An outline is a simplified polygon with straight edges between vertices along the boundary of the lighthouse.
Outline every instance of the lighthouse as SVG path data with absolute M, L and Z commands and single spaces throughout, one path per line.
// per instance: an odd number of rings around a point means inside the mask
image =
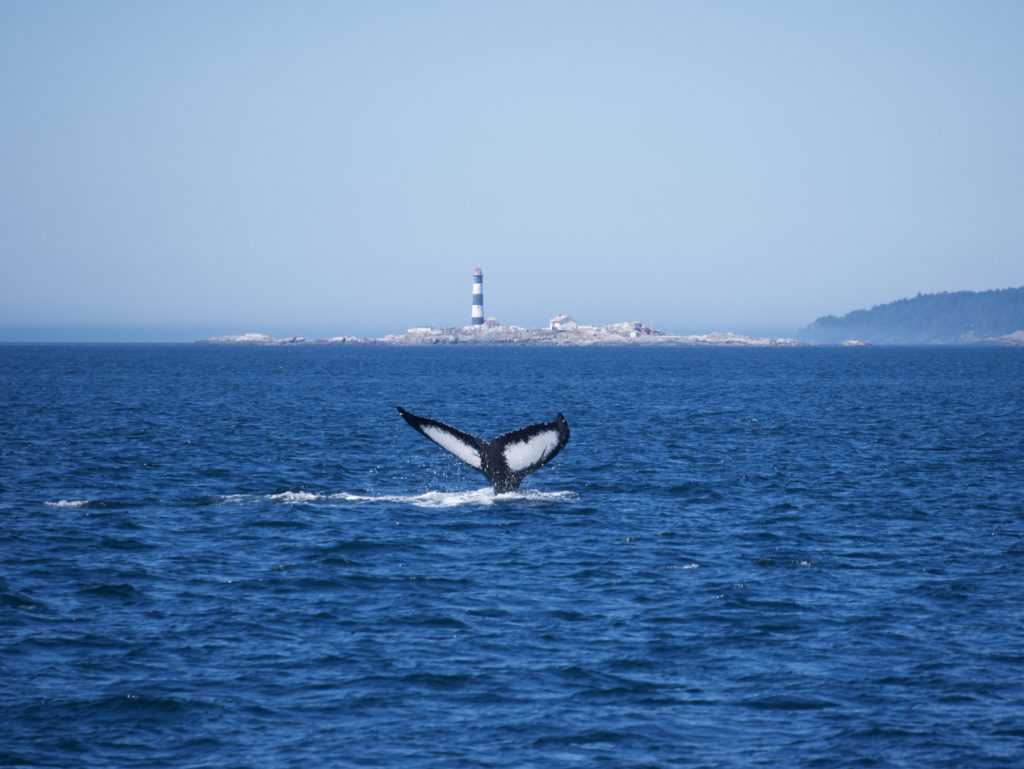
M 479 326 L 484 324 L 483 299 L 483 274 L 481 269 L 478 264 L 473 271 L 471 317 L 471 326 Z

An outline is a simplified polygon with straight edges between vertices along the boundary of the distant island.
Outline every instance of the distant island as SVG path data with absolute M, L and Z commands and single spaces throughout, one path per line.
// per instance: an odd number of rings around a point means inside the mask
M 567 315 L 554 317 L 547 328 L 526 328 L 513 325 L 503 326 L 490 317 L 485 324 L 443 328 L 413 327 L 403 333 L 374 338 L 344 335 L 315 340 L 301 336 L 278 338 L 262 333 L 220 336 L 199 340 L 198 344 L 221 345 L 378 345 L 403 346 L 454 345 L 608 346 L 677 346 L 788 347 L 811 345 L 865 346 L 872 345 L 950 345 L 979 344 L 1024 346 L 1024 287 L 977 292 L 963 291 L 921 295 L 838 316 L 821 317 L 799 332 L 797 338 L 752 337 L 729 332 L 683 335 L 664 332 L 635 321 L 583 326 Z
M 789 347 L 799 345 L 797 340 L 786 338 L 757 338 L 725 332 L 697 335 L 675 335 L 652 329 L 638 322 L 623 322 L 597 326 L 580 325 L 567 316 L 559 316 L 545 329 L 502 326 L 496 324 L 445 328 L 419 327 L 408 329 L 406 333 L 371 339 L 352 336 L 340 336 L 322 339 L 311 339 L 303 337 L 277 338 L 259 333 L 215 337 L 199 340 L 199 344 L 304 345 L 391 345 L 395 346 L 466 345 L 596 346 L 629 345 L 656 346 L 710 346 Z
M 978 343 L 1024 345 L 1024 287 L 976 292 L 967 291 L 922 294 L 910 299 L 902 299 L 865 310 L 857 310 L 841 317 L 827 316 L 818 319 L 798 333 L 801 340 L 813 343 L 835 344 L 850 340 L 860 340 L 866 343 L 888 345 L 934 344 L 974 344 Z

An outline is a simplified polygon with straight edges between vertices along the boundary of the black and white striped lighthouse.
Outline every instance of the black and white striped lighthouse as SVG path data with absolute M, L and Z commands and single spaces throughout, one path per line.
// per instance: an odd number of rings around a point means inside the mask
M 484 324 L 483 300 L 483 274 L 481 269 L 478 264 L 473 271 L 472 299 L 471 312 L 471 325 L 478 326 Z

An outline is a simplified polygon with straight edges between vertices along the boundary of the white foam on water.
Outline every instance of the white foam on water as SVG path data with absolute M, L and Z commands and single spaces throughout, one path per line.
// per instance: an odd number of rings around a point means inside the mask
M 355 494 L 344 492 L 329 494 L 319 494 L 303 491 L 288 491 L 261 496 L 245 494 L 233 494 L 220 497 L 225 503 L 241 504 L 261 498 L 286 504 L 303 504 L 319 502 L 378 503 L 407 504 L 424 508 L 444 509 L 465 506 L 489 506 L 511 502 L 552 503 L 576 497 L 576 493 L 569 491 L 544 492 L 538 491 L 515 492 L 496 494 L 490 486 L 470 491 L 452 492 L 432 491 L 411 495 L 384 494 L 380 495 Z
M 492 489 L 486 488 L 480 490 L 465 492 L 443 492 L 435 491 L 414 495 L 358 495 L 345 492 L 331 495 L 331 499 L 349 502 L 384 502 L 408 504 L 426 508 L 449 508 L 467 504 L 482 505 L 494 505 L 495 495 Z
M 471 491 L 457 492 L 433 491 L 415 495 L 357 495 L 344 492 L 331 495 L 331 499 L 349 502 L 383 502 L 409 504 L 425 508 L 451 508 L 468 505 L 487 506 L 517 501 L 540 502 L 553 502 L 577 496 L 574 492 L 567 491 L 549 492 L 533 491 L 496 494 L 490 486 Z
M 298 491 L 299 492 L 288 491 L 280 493 L 268 495 L 267 499 L 283 502 L 289 504 L 297 504 L 313 502 L 323 499 L 323 496 L 308 492 Z
M 562 491 L 545 492 L 532 490 L 523 492 L 511 492 L 496 495 L 498 500 L 505 500 L 532 501 L 544 502 L 575 498 L 579 495 L 575 492 L 566 490 Z
M 87 506 L 90 502 L 90 500 L 66 500 L 62 499 L 60 500 L 44 502 L 45 506 L 59 508 L 81 508 Z

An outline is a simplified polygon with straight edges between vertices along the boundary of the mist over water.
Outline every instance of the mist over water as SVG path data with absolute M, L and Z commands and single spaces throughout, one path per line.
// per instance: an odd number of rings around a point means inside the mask
M 42 766 L 411 766 L 424 767 L 825 765 L 1006 767 L 1018 764 L 1024 735 L 1024 615 L 1019 597 L 1024 561 L 1024 355 L 1013 349 L 436 349 L 154 346 L 0 346 L 0 764 Z M 486 438 L 564 412 L 573 432 L 567 448 L 513 494 L 494 494 L 481 477 L 409 429 L 393 410 L 397 404 Z

